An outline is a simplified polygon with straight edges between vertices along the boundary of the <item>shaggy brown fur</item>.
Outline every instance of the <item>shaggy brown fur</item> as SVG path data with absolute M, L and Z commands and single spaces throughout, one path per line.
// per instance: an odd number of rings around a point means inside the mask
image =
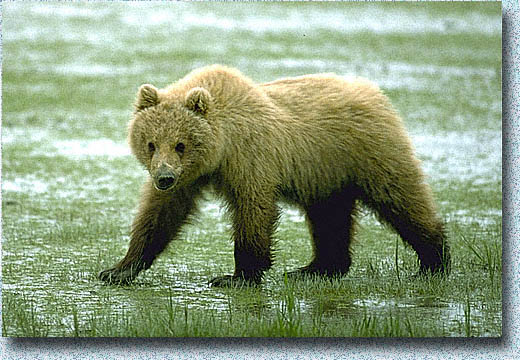
M 212 285 L 229 285 L 237 282 L 258 283 L 272 263 L 271 242 L 279 215 L 278 200 L 284 200 L 297 205 L 305 212 L 313 243 L 314 260 L 298 272 L 332 276 L 347 273 L 351 262 L 349 247 L 354 232 L 357 202 L 361 201 L 373 209 L 382 221 L 390 225 L 417 252 L 422 272 L 446 271 L 450 260 L 443 224 L 437 215 L 432 196 L 401 120 L 389 102 L 376 85 L 364 79 L 347 80 L 331 74 L 311 75 L 285 79 L 263 84 L 256 84 L 236 70 L 215 65 L 197 70 L 162 91 L 148 84 L 141 87 L 137 96 L 135 115 L 129 126 L 129 142 L 134 154 L 150 173 L 151 179 L 145 184 L 138 213 L 133 223 L 130 246 L 126 255 L 115 267 L 100 273 L 100 278 L 108 282 L 131 282 L 142 269 L 148 269 L 194 211 L 196 200 L 204 187 L 211 184 L 227 203 L 233 223 L 235 275 L 212 279 Z

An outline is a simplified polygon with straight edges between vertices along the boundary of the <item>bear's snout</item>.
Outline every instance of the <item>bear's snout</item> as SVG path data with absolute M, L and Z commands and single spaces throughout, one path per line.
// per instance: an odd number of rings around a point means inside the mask
M 163 165 L 158 170 L 155 177 L 154 178 L 154 184 L 157 189 L 163 191 L 167 190 L 173 186 L 176 180 L 176 177 L 174 172 L 170 169 L 167 166 Z

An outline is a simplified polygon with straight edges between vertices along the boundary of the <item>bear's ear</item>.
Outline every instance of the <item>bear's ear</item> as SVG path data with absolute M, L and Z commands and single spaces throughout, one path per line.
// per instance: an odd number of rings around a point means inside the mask
M 136 101 L 135 106 L 136 111 L 142 110 L 152 106 L 157 105 L 159 101 L 157 88 L 149 84 L 145 84 L 140 87 L 138 92 Z
M 187 108 L 199 114 L 204 116 L 207 112 L 211 103 L 212 98 L 209 92 L 205 89 L 201 87 L 195 87 L 188 91 L 187 96 L 186 94 L 185 104 Z

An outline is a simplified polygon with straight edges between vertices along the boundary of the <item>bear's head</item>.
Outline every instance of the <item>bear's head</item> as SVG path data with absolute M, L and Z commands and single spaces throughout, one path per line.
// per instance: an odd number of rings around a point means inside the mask
M 217 152 L 217 131 L 211 117 L 211 112 L 213 100 L 208 90 L 201 87 L 196 87 L 177 93 L 165 92 L 147 84 L 141 86 L 138 92 L 135 107 L 134 117 L 129 124 L 129 143 L 133 153 L 142 165 L 148 170 L 156 189 L 163 191 L 171 190 L 190 183 L 210 172 Z

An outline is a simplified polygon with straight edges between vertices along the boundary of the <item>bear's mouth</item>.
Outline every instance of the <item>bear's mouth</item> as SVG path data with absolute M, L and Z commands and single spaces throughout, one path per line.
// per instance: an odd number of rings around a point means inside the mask
M 160 191 L 166 191 L 174 187 L 177 181 L 178 176 L 169 168 L 165 166 L 161 166 L 153 178 L 154 187 Z
M 174 185 L 176 181 L 174 177 L 170 177 L 166 178 L 163 177 L 158 179 L 154 180 L 154 185 L 156 189 L 162 191 L 166 191 L 172 188 Z

